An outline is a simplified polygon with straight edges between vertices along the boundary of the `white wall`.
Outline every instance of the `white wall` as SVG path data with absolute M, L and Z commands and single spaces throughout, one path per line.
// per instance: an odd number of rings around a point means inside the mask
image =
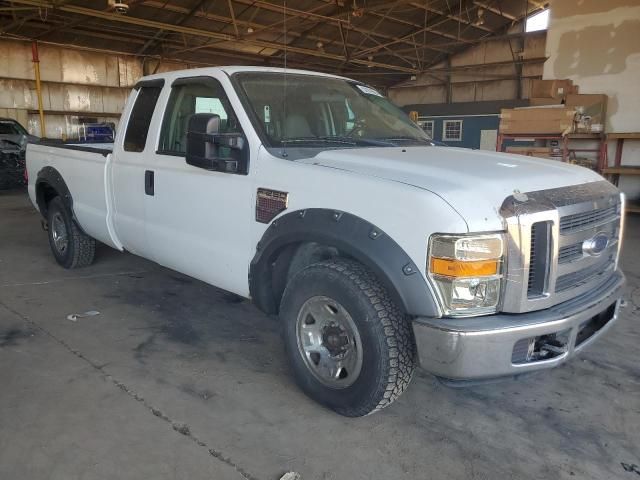
M 544 79 L 570 78 L 580 87 L 580 93 L 608 94 L 606 130 L 610 132 L 640 132 L 640 0 L 554 0 L 551 6 L 551 15 L 546 47 L 548 59 L 544 66 Z M 640 141 L 626 141 L 624 149 L 623 164 L 640 165 Z M 619 184 L 630 197 L 640 197 L 640 178 L 624 177 Z M 609 145 L 609 160 L 613 162 L 613 145 Z

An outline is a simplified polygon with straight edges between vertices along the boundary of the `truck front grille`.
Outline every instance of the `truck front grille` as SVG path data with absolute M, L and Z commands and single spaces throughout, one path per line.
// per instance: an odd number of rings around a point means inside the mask
M 617 210 L 618 208 L 616 204 L 608 207 L 564 216 L 560 221 L 560 233 L 565 234 L 593 227 L 603 223 L 607 223 L 618 214 Z
M 616 260 L 611 254 L 597 263 L 580 270 L 562 275 L 557 278 L 555 289 L 556 293 L 565 291 L 569 289 L 578 287 L 593 280 L 599 276 L 608 276 L 610 268 Z
M 575 244 L 562 247 L 559 251 L 558 259 L 558 263 L 561 264 L 570 262 L 582 257 L 582 242 L 580 242 Z
M 503 311 L 516 313 L 547 308 L 597 288 L 610 277 L 614 270 L 617 259 L 622 209 L 619 193 L 609 182 L 602 181 L 578 186 L 527 193 L 524 201 L 509 197 L 503 205 L 501 211 L 506 221 L 509 238 L 509 245 L 506 280 L 503 301 Z M 603 235 L 607 240 L 603 251 L 594 251 L 594 242 L 601 242 Z
M 531 238 L 529 264 L 529 269 L 527 295 L 531 298 L 543 294 L 546 288 L 546 282 L 548 273 L 550 248 L 551 244 L 550 240 L 551 226 L 550 222 L 536 222 L 531 227 Z

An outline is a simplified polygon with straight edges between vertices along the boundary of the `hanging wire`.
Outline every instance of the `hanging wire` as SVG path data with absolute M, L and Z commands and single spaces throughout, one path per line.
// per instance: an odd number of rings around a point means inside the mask
M 287 4 L 286 0 L 283 0 L 283 24 L 284 34 L 283 38 L 284 46 L 284 59 L 283 82 L 283 127 L 282 156 L 287 157 L 288 155 L 286 150 L 287 132 L 287 62 Z

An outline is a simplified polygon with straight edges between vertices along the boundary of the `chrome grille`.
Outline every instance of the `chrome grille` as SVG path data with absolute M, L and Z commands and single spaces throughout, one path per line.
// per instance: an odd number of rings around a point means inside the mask
M 560 219 L 560 233 L 564 234 L 589 228 L 600 224 L 607 223 L 618 214 L 618 205 L 613 205 L 608 207 L 599 209 L 565 216 Z
M 557 278 L 555 289 L 556 293 L 565 291 L 572 288 L 578 287 L 596 278 L 597 276 L 602 275 L 606 276 L 609 272 L 609 267 L 611 267 L 615 260 L 613 256 L 607 256 L 597 263 L 580 270 L 579 270 L 562 275 Z
M 611 276 L 615 267 L 618 251 L 622 207 L 618 190 L 608 182 L 600 181 L 581 185 L 521 194 L 506 199 L 501 210 L 506 223 L 509 240 L 507 268 L 502 310 L 515 313 L 544 309 L 569 300 L 598 287 Z M 595 252 L 583 248 L 587 241 L 602 237 L 603 232 L 609 239 L 603 252 Z M 546 231 L 546 235 L 540 235 L 541 226 Z
M 558 258 L 558 263 L 560 264 L 567 263 L 582 257 L 583 256 L 582 249 L 582 242 L 580 242 L 575 244 L 562 247 L 559 251 Z
M 529 262 L 528 286 L 527 293 L 528 297 L 534 297 L 544 294 L 547 279 L 549 263 L 550 243 L 550 222 L 536 222 L 531 227 L 531 238 Z
M 532 226 L 531 230 L 530 259 L 530 265 L 535 265 L 537 260 L 536 255 L 537 252 L 536 247 L 536 228 L 538 224 L 537 223 Z M 533 287 L 535 283 L 536 277 L 536 269 L 530 267 L 528 277 L 528 295 L 531 296 L 533 292 Z

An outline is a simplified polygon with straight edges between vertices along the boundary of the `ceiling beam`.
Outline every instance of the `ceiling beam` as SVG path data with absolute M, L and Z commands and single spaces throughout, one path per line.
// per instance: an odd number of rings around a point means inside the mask
M 281 48 L 280 44 L 268 41 L 253 39 L 236 39 L 231 35 L 180 25 L 170 24 L 157 21 L 128 16 L 72 5 L 66 5 L 59 7 L 54 3 L 44 0 L 14 0 L 16 3 L 54 9 L 101 19 L 140 26 L 152 29 L 170 31 L 198 37 L 210 38 L 265 48 Z M 289 47 L 289 52 L 340 61 L 346 61 L 345 56 L 299 47 Z M 401 71 L 408 73 L 416 73 L 416 69 L 412 68 L 372 61 L 356 59 L 349 59 L 350 63 Z
M 370 30 L 355 28 L 347 23 L 341 21 L 334 23 L 345 32 L 355 31 L 364 37 L 363 40 L 369 38 L 375 43 L 377 37 L 386 40 L 392 40 L 396 37 L 394 37 Z M 237 23 L 244 28 L 251 28 L 255 31 L 251 34 L 239 36 L 242 38 L 253 38 L 262 32 L 282 26 L 284 22 L 280 21 L 267 26 L 237 19 Z M 172 12 L 183 13 L 187 11 L 187 8 L 165 3 L 159 0 L 146 0 L 141 5 L 153 8 L 168 10 Z M 230 19 L 226 17 L 206 12 L 199 11 L 193 15 L 199 18 L 212 20 L 223 23 L 229 23 Z M 321 17 L 329 19 L 337 19 L 337 16 L 331 17 L 314 13 L 322 8 L 333 4 L 327 3 L 304 13 L 313 15 L 311 16 L 313 23 Z M 307 38 L 314 41 L 322 41 L 326 46 L 337 40 L 324 36 L 307 34 Z M 448 53 L 446 49 L 427 46 L 426 48 L 430 50 L 442 53 Z M 347 46 L 354 51 L 358 50 L 362 44 L 347 43 Z M 301 34 L 293 30 L 288 29 L 287 35 L 293 37 L 297 37 Z M 417 47 L 423 45 L 414 41 L 410 42 L 402 42 L 413 46 L 412 51 Z M 296 27 L 300 27 L 300 22 L 297 22 Z
M 242 62 L 278 66 L 282 66 L 282 60 L 250 54 L 239 55 L 233 52 L 213 49 L 203 49 L 205 54 L 198 57 L 187 57 L 170 52 L 162 57 L 155 55 L 137 55 L 132 51 L 126 51 L 122 49 L 101 49 L 88 47 L 83 44 L 74 44 L 73 41 L 66 40 L 60 42 L 44 41 L 40 43 L 61 46 L 68 46 L 89 51 L 98 51 L 102 53 L 117 54 L 164 62 L 205 66 L 220 65 L 226 64 L 225 58 L 234 59 L 235 63 Z M 149 37 L 139 36 L 124 36 L 118 33 L 109 34 L 104 32 L 98 32 L 75 28 L 63 31 L 72 37 L 83 36 L 89 38 L 99 38 L 111 41 L 115 44 L 119 42 L 128 46 L 137 45 L 143 45 Z M 326 64 L 314 59 L 307 62 L 299 59 L 288 59 L 288 66 L 296 68 L 307 68 L 330 73 L 335 71 L 335 64 Z M 35 21 L 28 24 L 29 28 L 37 30 L 49 29 L 47 25 Z M 182 45 L 178 40 L 163 40 L 175 46 Z M 15 39 L 22 41 L 27 41 L 24 36 Z M 396 75 L 408 75 L 397 71 Z M 55 23 L 62 25 L 61 21 Z
M 415 22 L 397 17 L 392 15 L 384 14 L 377 11 L 387 8 L 403 5 L 407 5 L 424 10 L 427 7 L 415 3 L 415 0 L 402 0 L 394 2 L 389 2 L 371 7 L 370 8 L 368 2 L 363 9 L 364 14 L 374 16 L 380 18 L 384 17 L 387 20 L 416 28 L 420 28 L 425 25 L 415 23 Z M 429 7 L 428 7 L 429 10 L 442 16 L 446 16 L 448 15 Z M 435 29 L 430 32 L 436 35 L 445 35 L 447 34 Z M 336 0 L 321 0 L 327 4 L 331 4 Z M 450 19 L 453 19 L 453 16 L 449 16 Z M 491 31 L 490 29 L 486 29 L 486 31 Z M 469 24 L 471 22 L 465 22 Z
M 249 39 L 254 38 L 264 31 L 270 30 L 283 25 L 283 20 L 266 26 L 237 18 L 237 24 L 243 28 L 251 28 L 255 31 L 247 35 L 239 35 L 243 39 Z M 186 8 L 177 6 L 172 4 L 166 4 L 159 0 L 146 0 L 141 5 L 152 8 L 163 9 L 178 13 L 184 13 L 188 11 Z M 211 20 L 222 23 L 228 23 L 230 19 L 226 17 L 207 12 L 200 11 L 194 14 L 194 16 L 200 18 Z M 337 40 L 326 36 L 307 34 L 308 40 L 324 42 L 325 46 Z M 338 22 L 339 29 L 342 28 L 345 39 L 353 29 L 345 27 L 343 22 Z M 288 29 L 287 34 L 288 37 L 297 38 L 302 34 L 294 30 Z M 347 42 L 346 46 L 355 51 L 361 46 L 354 43 Z M 186 50 L 194 49 L 197 50 L 204 47 L 204 45 L 188 47 Z M 359 33 L 366 38 L 368 34 L 361 30 Z M 297 22 L 294 26 L 299 27 L 302 22 Z M 446 50 L 441 49 L 437 49 L 438 52 L 446 52 Z M 320 6 L 311 10 L 317 11 L 320 10 Z M 371 37 L 375 44 L 375 38 L 372 33 Z M 331 4 L 322 4 L 323 8 Z M 278 43 L 280 50 L 282 45 Z M 385 39 L 394 37 L 384 37 Z
M 509 20 L 513 21 L 517 20 L 517 17 L 508 13 L 509 12 L 504 12 L 501 8 L 497 8 L 490 5 L 485 2 L 478 1 L 474 1 L 474 5 L 478 7 L 493 13 Z
M 179 26 L 184 24 L 188 20 L 200 9 L 207 0 L 200 0 L 178 20 L 174 23 Z M 166 36 L 166 32 L 163 30 L 159 30 L 137 53 L 140 55 L 153 46 L 159 40 Z
M 482 31 L 487 32 L 492 32 L 491 29 L 482 25 L 479 25 L 458 15 L 454 15 L 432 7 L 428 6 L 428 4 L 411 3 L 410 6 L 427 11 L 447 18 L 453 21 L 460 22 Z
M 365 33 L 385 40 L 394 40 L 398 37 L 380 32 L 367 29 L 354 25 L 352 21 L 338 17 L 330 17 L 318 14 L 294 9 L 287 7 L 287 10 L 296 16 L 301 18 L 314 17 L 326 21 L 328 25 L 334 25 L 338 23 L 343 23 L 343 27 L 347 30 L 353 31 L 361 34 Z M 235 0 L 236 2 L 251 6 L 258 6 L 266 10 L 278 13 L 282 13 L 282 8 L 274 4 L 258 0 Z M 409 45 L 417 44 L 417 47 L 421 45 L 409 40 L 405 39 L 400 42 Z M 328 5 L 333 4 L 333 0 L 322 0 Z

